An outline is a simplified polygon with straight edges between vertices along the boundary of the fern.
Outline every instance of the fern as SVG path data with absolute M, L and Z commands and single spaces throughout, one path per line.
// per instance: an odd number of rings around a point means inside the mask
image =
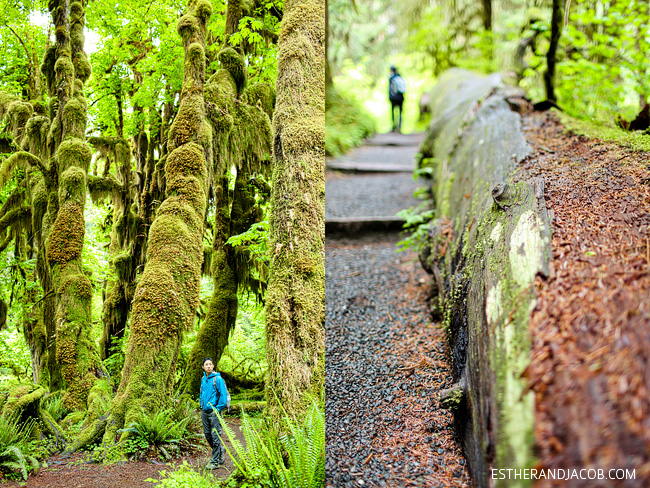
M 318 406 L 314 405 L 301 424 L 285 416 L 282 432 L 277 433 L 267 421 L 264 429 L 256 429 L 247 415 L 243 411 L 241 427 L 246 443 L 246 449 L 235 436 L 234 432 L 226 423 L 222 422 L 224 435 L 228 438 L 231 447 L 223 443 L 237 470 L 237 477 L 243 481 L 281 488 L 313 488 L 323 486 L 325 477 L 325 441 L 324 414 Z
M 156 447 L 169 459 L 169 454 L 163 446 L 166 444 L 179 444 L 187 433 L 187 426 L 192 417 L 188 417 L 174 422 L 172 409 L 161 410 L 153 415 L 148 415 L 143 408 L 134 421 L 126 428 L 116 431 L 119 433 L 126 432 L 131 433 L 133 437 L 144 442 L 150 447 Z
M 18 423 L 18 419 L 10 420 L 4 417 L 0 417 L 0 468 L 19 472 L 26 481 L 30 469 L 37 469 L 39 465 L 38 461 L 32 456 L 24 453 L 27 451 L 27 441 L 30 436 L 35 423 L 31 420 L 25 422 L 22 426 Z

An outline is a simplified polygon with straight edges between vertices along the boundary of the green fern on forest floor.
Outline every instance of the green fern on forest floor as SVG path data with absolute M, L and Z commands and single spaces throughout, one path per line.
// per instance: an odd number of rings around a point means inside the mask
M 49 394 L 44 400 L 42 406 L 51 416 L 57 422 L 65 417 L 69 413 L 60 394 Z
M 133 442 L 133 448 L 138 448 L 142 450 L 146 450 L 151 447 L 156 448 L 168 459 L 171 457 L 168 452 L 166 445 L 176 446 L 181 443 L 187 432 L 187 426 L 191 419 L 190 417 L 175 421 L 173 417 L 173 410 L 172 408 L 159 411 L 152 415 L 147 414 L 143 409 L 132 423 L 126 428 L 117 431 L 118 433 L 127 432 L 132 434 Z
M 224 444 L 237 470 L 226 486 L 243 487 L 312 488 L 323 486 L 325 475 L 325 443 L 324 414 L 315 404 L 301 423 L 286 417 L 282 424 L 283 431 L 277 434 L 268 421 L 263 429 L 256 429 L 247 415 L 242 412 L 242 422 L 241 427 L 245 437 L 246 447 L 236 438 L 232 428 L 222 422 L 224 434 L 230 442 L 231 448 Z
M 26 454 L 27 448 L 27 441 L 30 436 L 35 423 L 31 420 L 20 426 L 18 420 L 10 420 L 4 417 L 0 417 L 0 469 L 19 473 L 25 481 L 31 468 L 37 469 L 39 465 L 38 461 L 33 456 Z

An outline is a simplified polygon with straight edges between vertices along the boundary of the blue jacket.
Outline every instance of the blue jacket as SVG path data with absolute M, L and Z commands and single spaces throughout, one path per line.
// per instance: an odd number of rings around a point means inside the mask
M 199 401 L 201 410 L 210 411 L 215 407 L 220 414 L 227 404 L 227 392 L 224 380 L 222 378 L 219 373 L 212 372 L 209 376 L 204 372 L 201 382 L 200 395 Z M 216 379 L 216 391 L 215 388 L 215 377 Z

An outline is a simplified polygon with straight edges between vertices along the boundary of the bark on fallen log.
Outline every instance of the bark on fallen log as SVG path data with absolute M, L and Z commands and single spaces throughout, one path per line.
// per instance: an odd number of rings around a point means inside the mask
M 512 105 L 513 98 L 525 102 L 523 94 L 502 85 L 498 75 L 484 77 L 460 70 L 450 70 L 441 77 L 431 101 L 432 122 L 423 146 L 420 167 L 432 166 L 435 215 L 420 253 L 421 264 L 433 276 L 438 294 L 432 299 L 432 309 L 439 314 L 447 331 L 454 357 L 453 379 L 458 383 L 441 397 L 442 404 L 459 405 L 454 416 L 462 432 L 471 474 L 476 486 L 492 486 L 488 468 L 525 468 L 533 465 L 533 398 L 521 376 L 527 364 L 530 345 L 528 322 L 535 300 L 533 282 L 537 274 L 548 274 L 550 232 L 541 179 L 527 180 L 513 170 L 530 151 L 521 131 L 522 103 Z

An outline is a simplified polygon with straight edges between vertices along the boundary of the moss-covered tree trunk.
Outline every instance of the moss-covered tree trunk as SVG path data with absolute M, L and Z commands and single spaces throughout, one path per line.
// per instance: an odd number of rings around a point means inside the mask
M 204 95 L 206 21 L 213 11 L 209 0 L 190 0 L 187 13 L 179 19 L 178 27 L 185 49 L 184 80 L 179 111 L 170 129 L 168 145 L 169 153 L 165 166 L 166 180 L 166 198 L 159 208 L 149 233 L 146 265 L 135 292 L 132 311 L 130 334 L 121 381 L 104 436 L 104 444 L 114 443 L 116 431 L 131 420 L 143 408 L 151 413 L 168 403 L 173 388 L 175 367 L 183 333 L 192 323 L 199 300 L 200 275 L 203 256 L 202 238 L 206 205 L 207 166 L 212 160 L 212 129 L 206 118 Z
M 224 170 L 215 177 L 215 224 L 213 241 L 211 253 L 210 273 L 213 278 L 214 290 L 209 303 L 205 319 L 197 334 L 196 339 L 189 356 L 187 370 L 182 382 L 181 389 L 194 395 L 198 395 L 202 371 L 200 367 L 202 358 L 211 357 L 217 366 L 228 341 L 229 335 L 234 328 L 236 320 L 238 303 L 237 295 L 238 283 L 237 276 L 232 257 L 232 249 L 225 244 L 230 236 L 230 200 L 228 196 L 228 174 L 230 167 L 224 165 Z
M 107 283 L 106 294 L 104 298 L 103 313 L 102 317 L 104 328 L 99 347 L 101 359 L 105 359 L 109 357 L 116 342 L 124 335 L 133 296 L 134 267 L 132 260 L 133 245 L 140 230 L 138 228 L 139 220 L 132 211 L 133 199 L 131 195 L 131 152 L 127 141 L 120 138 L 113 140 L 102 138 L 91 138 L 91 142 L 94 146 L 107 154 L 107 166 L 112 159 L 118 179 L 111 177 L 90 177 L 89 186 L 90 193 L 93 198 L 102 198 L 108 195 L 112 196 L 113 210 L 113 224 L 111 229 L 109 249 L 111 266 L 115 272 L 115 277 Z
M 325 51 L 324 0 L 291 0 L 286 3 L 280 33 L 276 108 L 273 121 L 275 162 L 273 168 L 270 225 L 270 245 L 271 259 L 269 284 L 266 297 L 266 317 L 268 376 L 267 398 L 272 414 L 279 416 L 278 399 L 288 412 L 299 413 L 309 405 L 310 397 L 322 398 L 324 381 L 324 197 Z
M 46 249 L 55 295 L 56 359 L 61 368 L 61 372 L 67 392 L 65 399 L 68 408 L 85 409 L 88 393 L 97 378 L 102 376 L 102 367 L 95 345 L 90 338 L 92 285 L 83 270 L 81 255 L 85 232 L 84 210 L 86 195 L 86 178 L 93 151 L 85 141 L 87 108 L 82 86 L 90 75 L 90 65 L 83 50 L 85 17 L 83 3 L 65 0 L 49 3 L 56 28 L 57 47 L 54 67 L 56 91 L 58 104 L 56 117 L 51 126 L 50 139 L 53 143 L 53 165 L 58 169 L 58 211 L 48 238 Z

